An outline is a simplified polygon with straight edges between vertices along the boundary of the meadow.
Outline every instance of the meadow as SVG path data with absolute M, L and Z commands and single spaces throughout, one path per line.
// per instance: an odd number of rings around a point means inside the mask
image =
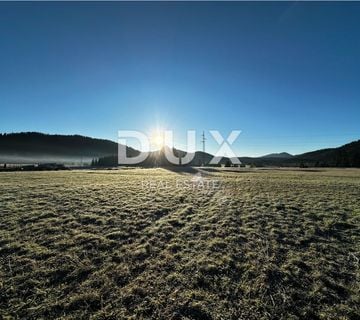
M 293 170 L 204 171 L 202 175 L 177 172 L 164 169 L 129 169 L 101 171 L 17 172 L 0 173 L 0 318 L 9 319 L 257 319 L 360 319 L 359 269 L 360 245 L 360 170 L 343 169 Z

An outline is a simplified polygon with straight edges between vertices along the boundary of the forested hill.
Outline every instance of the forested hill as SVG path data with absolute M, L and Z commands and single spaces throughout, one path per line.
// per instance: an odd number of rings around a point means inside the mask
M 296 161 L 310 166 L 343 167 L 360 167 L 360 140 L 352 142 L 337 148 L 324 149 L 306 153 L 297 156 L 287 161 L 290 163 Z
M 318 150 L 297 155 L 286 158 L 276 157 L 257 157 L 259 158 L 243 157 L 239 158 L 242 163 L 251 164 L 258 166 L 292 166 L 296 167 L 300 166 L 311 167 L 360 167 L 360 140 L 355 141 L 336 148 L 330 148 Z
M 4 154 L 8 155 L 12 154 L 17 155 L 50 155 L 73 156 L 103 156 L 117 153 L 117 143 L 108 140 L 98 139 L 76 135 L 53 135 L 34 132 L 28 132 L 24 133 L 0 134 L 0 154 Z
M 69 164 L 91 163 L 92 159 L 118 154 L 118 144 L 109 140 L 92 138 L 79 135 L 55 135 L 32 132 L 0 134 L 0 163 L 42 163 L 53 162 Z M 138 155 L 138 151 L 128 147 L 127 152 L 128 156 Z

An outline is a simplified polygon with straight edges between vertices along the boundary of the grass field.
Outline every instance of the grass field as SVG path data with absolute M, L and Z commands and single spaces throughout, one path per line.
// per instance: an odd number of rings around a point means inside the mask
M 43 319 L 340 319 L 360 319 L 360 287 L 359 276 L 360 230 L 360 170 L 329 170 L 316 171 L 255 170 L 247 172 L 210 172 L 203 177 L 159 169 L 134 169 L 113 171 L 20 172 L 0 173 L 0 318 Z

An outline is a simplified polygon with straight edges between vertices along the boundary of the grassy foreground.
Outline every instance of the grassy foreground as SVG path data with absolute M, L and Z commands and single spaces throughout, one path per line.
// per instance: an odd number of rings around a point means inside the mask
M 360 287 L 359 274 L 360 232 L 360 170 L 325 170 L 317 172 L 289 171 L 267 171 L 210 173 L 204 178 L 157 169 L 135 169 L 115 171 L 26 172 L 0 173 L 0 318 L 43 319 L 330 319 L 360 319 Z

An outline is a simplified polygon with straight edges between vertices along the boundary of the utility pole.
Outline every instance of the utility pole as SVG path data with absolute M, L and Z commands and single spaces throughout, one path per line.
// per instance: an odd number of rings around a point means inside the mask
M 206 165 L 205 164 L 205 142 L 206 140 L 204 131 L 203 130 L 202 137 L 202 141 L 201 139 L 203 149 L 202 152 L 203 150 L 202 161 L 202 166 Z

